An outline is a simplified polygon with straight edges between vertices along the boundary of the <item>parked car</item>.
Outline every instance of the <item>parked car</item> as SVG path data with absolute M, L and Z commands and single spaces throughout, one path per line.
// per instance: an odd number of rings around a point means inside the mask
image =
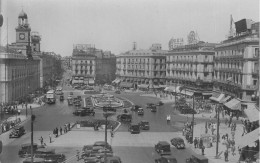
M 171 144 L 177 148 L 178 149 L 184 149 L 185 148 L 185 144 L 183 139 L 179 137 L 178 137 L 171 139 Z
M 93 148 L 93 145 L 84 145 L 82 149 L 81 155 L 81 159 L 82 157 L 83 159 L 90 156 L 90 154 Z
M 157 112 L 157 110 L 156 106 L 153 106 L 149 109 L 151 109 L 151 112 Z
M 63 101 L 64 100 L 64 96 L 62 95 L 60 95 L 60 101 Z
M 144 115 L 144 111 L 143 108 L 139 108 L 137 112 L 139 116 L 140 115 Z
M 159 101 L 157 105 L 159 106 L 163 106 L 161 105 L 165 104 L 161 101 Z
M 65 161 L 66 159 L 65 155 L 63 154 L 50 154 L 44 157 L 45 161 L 45 163 L 61 163 Z
M 130 114 L 122 114 L 117 116 L 117 120 L 123 122 L 131 122 L 132 120 L 132 115 Z
M 133 134 L 139 134 L 140 132 L 140 126 L 137 124 L 131 124 L 129 128 L 130 133 Z
M 45 163 L 45 159 L 41 158 L 34 158 L 33 161 L 33 163 Z M 21 163 L 31 163 L 31 158 L 27 158 Z
M 148 109 L 152 107 L 157 106 L 153 103 L 147 103 L 146 106 L 147 110 Z
M 9 135 L 9 138 L 18 138 L 25 134 L 25 130 L 23 126 L 19 126 L 15 127 Z
M 142 107 L 138 105 L 133 105 L 135 106 L 132 106 L 131 110 L 134 111 L 138 111 L 139 107 L 140 108 Z
M 109 111 L 113 112 L 116 112 L 116 108 L 114 107 L 103 107 L 103 111 L 106 112 L 111 112 Z
M 106 162 L 102 161 L 105 163 L 122 163 L 121 158 L 117 156 L 110 156 L 112 157 L 107 157 L 107 161 Z
M 93 108 L 88 107 L 84 107 L 81 109 L 84 109 L 86 113 L 86 115 L 90 115 L 94 116 L 95 114 L 95 112 Z
M 86 116 L 86 110 L 82 109 L 77 109 L 72 113 L 76 116 Z
M 197 154 L 193 154 L 190 158 L 186 159 L 186 163 L 208 163 L 208 158 L 205 157 L 205 156 Z
M 161 155 L 170 155 L 171 153 L 170 144 L 168 142 L 164 141 L 159 141 L 155 146 L 155 150 Z
M 26 157 L 30 156 L 31 152 L 31 143 L 25 143 L 27 144 L 22 144 L 20 150 L 19 148 L 18 155 L 21 157 Z M 35 142 L 33 145 L 33 149 L 34 153 L 38 148 L 38 146 Z
M 100 163 L 100 160 L 98 158 L 94 157 L 85 157 L 84 159 L 84 163 Z
M 155 159 L 155 163 L 177 163 L 177 159 L 175 157 L 169 156 L 162 156 L 162 157 Z
M 108 149 L 112 150 L 111 144 L 110 146 L 109 143 L 104 142 L 106 141 L 96 141 L 93 145 L 93 147 L 98 146 L 104 147 Z
M 149 122 L 147 121 L 141 120 L 143 121 L 139 122 L 140 129 L 145 130 L 149 130 L 150 128 Z
M 122 93 L 118 90 L 116 90 L 115 92 L 116 94 L 120 94 Z

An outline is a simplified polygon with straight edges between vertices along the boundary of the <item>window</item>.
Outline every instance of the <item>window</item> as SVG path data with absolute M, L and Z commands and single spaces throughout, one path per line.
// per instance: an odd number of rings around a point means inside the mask
M 254 57 L 258 57 L 259 55 L 259 48 L 255 48 L 255 50 Z

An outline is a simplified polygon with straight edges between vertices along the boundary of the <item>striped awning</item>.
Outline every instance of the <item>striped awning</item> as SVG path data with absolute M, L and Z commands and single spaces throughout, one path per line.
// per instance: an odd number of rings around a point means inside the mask
M 228 96 L 220 100 L 220 103 L 224 103 L 228 101 L 226 100 L 228 100 L 232 97 L 230 96 Z
M 220 102 L 220 100 L 224 99 L 225 95 L 224 94 L 220 94 L 217 98 L 213 96 L 209 98 L 212 100 L 218 102 Z
M 232 110 L 241 110 L 241 102 L 237 99 L 233 98 L 235 99 L 233 99 L 226 103 L 224 105 Z

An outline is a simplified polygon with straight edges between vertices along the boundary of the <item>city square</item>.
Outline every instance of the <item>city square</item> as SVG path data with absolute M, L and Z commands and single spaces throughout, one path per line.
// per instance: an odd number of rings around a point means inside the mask
M 255 163 L 259 162 L 259 14 L 259 1 L 246 2 L 242 0 L 234 6 L 235 0 L 229 2 L 213 0 L 209 2 L 198 0 L 193 2 L 183 1 L 171 1 L 159 2 L 158 0 L 125 2 L 114 0 L 108 2 L 85 0 L 66 0 L 62 2 L 58 0 L 49 1 L 35 0 L 12 1 L 0 0 L 0 101 L 1 113 L 0 148 L 0 162 L 5 163 L 154 163 Z

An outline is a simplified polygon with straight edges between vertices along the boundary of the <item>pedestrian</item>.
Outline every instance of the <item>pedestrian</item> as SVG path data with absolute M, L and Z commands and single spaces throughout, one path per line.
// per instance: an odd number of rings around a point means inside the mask
M 51 134 L 50 132 L 49 137 L 50 143 L 52 143 L 52 139 Z
M 70 131 L 70 123 L 68 123 L 68 131 Z
M 43 144 L 43 138 L 42 135 L 40 139 L 39 139 L 42 146 Z
M 226 162 L 228 162 L 228 151 L 227 149 L 224 153 L 225 161 Z
M 202 152 L 202 155 L 204 155 L 205 146 L 203 144 L 201 148 Z
M 60 127 L 60 135 L 62 135 L 62 127 Z
M 112 129 L 110 132 L 111 134 L 111 138 L 115 137 L 114 136 L 114 133 Z
M 194 138 L 194 147 L 197 148 L 197 144 L 198 144 L 197 138 Z
M 58 136 L 58 128 L 56 126 L 56 131 L 55 132 L 57 138 Z

